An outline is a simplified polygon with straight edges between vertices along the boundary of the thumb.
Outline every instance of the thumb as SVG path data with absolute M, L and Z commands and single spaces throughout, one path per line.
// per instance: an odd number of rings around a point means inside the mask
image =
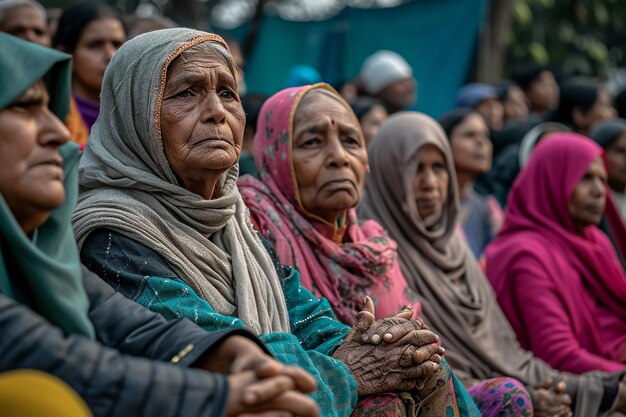
M 375 308 L 373 302 L 369 296 L 365 296 L 365 303 L 361 311 L 357 313 L 355 322 L 353 328 L 361 332 L 365 332 L 371 325 L 375 320 Z
M 401 310 L 397 313 L 392 316 L 393 317 L 400 318 L 408 320 L 412 319 L 414 313 L 411 307 L 410 306 L 406 306 Z

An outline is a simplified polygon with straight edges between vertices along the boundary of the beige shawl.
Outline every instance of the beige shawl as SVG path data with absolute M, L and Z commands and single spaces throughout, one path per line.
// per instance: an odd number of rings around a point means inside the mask
M 280 282 L 272 261 L 251 225 L 248 212 L 236 187 L 238 166 L 233 166 L 222 178 L 222 193 L 218 198 L 206 200 L 180 186 L 165 157 L 160 129 L 160 107 L 169 63 L 185 50 L 201 42 L 214 42 L 226 48 L 225 43 L 218 36 L 189 29 L 167 29 L 146 34 L 132 39 L 117 52 L 106 71 L 101 96 L 101 113 L 93 128 L 80 165 L 81 194 L 73 220 L 75 234 L 80 248 L 89 233 L 98 228 L 106 228 L 124 235 L 154 250 L 166 259 L 182 280 L 189 285 L 219 313 L 240 318 L 246 326 L 258 334 L 290 331 L 288 314 Z

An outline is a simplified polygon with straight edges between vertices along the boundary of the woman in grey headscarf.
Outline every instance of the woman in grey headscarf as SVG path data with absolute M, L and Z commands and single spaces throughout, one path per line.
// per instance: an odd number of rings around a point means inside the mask
M 572 400 L 572 409 L 575 416 L 588 417 L 616 411 L 624 413 L 626 409 L 624 384 L 618 382 L 623 375 L 587 374 L 579 376 L 558 372 L 520 347 L 513 331 L 500 308 L 485 276 L 466 246 L 455 232 L 458 213 L 459 195 L 450 147 L 440 126 L 428 116 L 417 113 L 400 113 L 387 119 L 369 147 L 371 172 L 366 184 L 366 195 L 359 209 L 359 216 L 378 221 L 398 244 L 399 263 L 410 287 L 421 297 L 423 316 L 426 323 L 442 336 L 442 344 L 447 350 L 446 357 L 453 369 L 467 386 L 472 385 L 478 380 L 500 376 L 508 376 L 518 379 L 527 385 L 534 403 L 536 416 L 567 415 L 556 411 L 568 403 L 567 398 L 558 392 L 564 387 L 558 383 L 554 390 L 538 389 L 539 386 L 550 387 L 549 381 L 563 381 Z
M 82 261 L 122 293 L 168 318 L 188 317 L 208 330 L 244 326 L 262 337 L 273 354 L 283 362 L 303 367 L 317 378 L 319 388 L 313 395 L 325 416 L 350 415 L 359 396 L 423 388 L 428 395 L 441 387 L 440 378 L 429 378 L 440 369 L 442 350 L 433 344 L 438 337 L 410 318 L 411 312 L 374 322 L 372 301 L 357 316 L 353 330 L 335 320 L 327 300 L 318 300 L 300 285 L 297 271 L 276 264 L 251 226 L 249 214 L 236 187 L 245 117 L 237 91 L 237 69 L 224 41 L 216 35 L 189 29 L 167 29 L 138 36 L 124 45 L 113 58 L 105 75 L 101 98 L 102 112 L 94 127 L 80 167 L 81 196 L 73 220 Z M 400 323 L 401 328 L 391 336 L 408 335 L 396 343 L 379 342 L 389 327 Z M 422 411 L 429 408 L 430 399 L 421 402 Z

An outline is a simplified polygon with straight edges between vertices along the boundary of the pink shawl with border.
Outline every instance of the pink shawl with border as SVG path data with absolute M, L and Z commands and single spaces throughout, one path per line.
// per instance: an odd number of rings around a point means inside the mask
M 569 210 L 570 196 L 592 161 L 603 154 L 602 149 L 588 138 L 572 133 L 553 134 L 538 145 L 529 162 L 516 181 L 509 197 L 504 225 L 500 233 L 486 250 L 487 274 L 497 294 L 502 308 L 512 324 L 522 345 L 533 350 L 536 355 L 559 369 L 579 373 L 591 370 L 616 371 L 625 369 L 626 351 L 626 275 L 607 236 L 595 226 L 586 227 L 582 235 L 576 233 Z M 626 235 L 625 227 L 621 223 L 618 231 L 612 223 L 613 230 L 621 236 Z M 611 210 L 614 203 L 607 195 L 607 210 Z
M 383 317 L 410 305 L 419 313 L 419 304 L 407 287 L 397 262 L 396 243 L 389 238 L 385 230 L 375 221 L 359 222 L 355 210 L 348 210 L 342 219 L 344 224 L 340 227 L 330 224 L 301 206 L 291 156 L 293 125 L 295 112 L 303 96 L 313 89 L 323 89 L 337 96 L 350 109 L 334 89 L 326 84 L 315 85 L 285 89 L 271 97 L 264 105 L 259 116 L 254 151 L 256 163 L 261 176 L 261 181 L 249 176 L 239 179 L 238 186 L 253 220 L 259 230 L 273 245 L 281 262 L 293 266 L 300 272 L 302 284 L 313 291 L 315 295 L 327 298 L 338 318 L 345 323 L 351 324 L 362 305 L 364 294 L 372 297 L 376 305 L 376 317 Z

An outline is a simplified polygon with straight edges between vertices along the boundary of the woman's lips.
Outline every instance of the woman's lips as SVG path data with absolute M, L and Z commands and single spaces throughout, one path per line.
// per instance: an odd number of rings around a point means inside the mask
M 350 190 L 354 189 L 355 185 L 353 181 L 348 179 L 339 179 L 341 180 L 336 180 L 330 181 L 325 184 L 324 183 L 324 188 L 334 191 L 343 190 Z

